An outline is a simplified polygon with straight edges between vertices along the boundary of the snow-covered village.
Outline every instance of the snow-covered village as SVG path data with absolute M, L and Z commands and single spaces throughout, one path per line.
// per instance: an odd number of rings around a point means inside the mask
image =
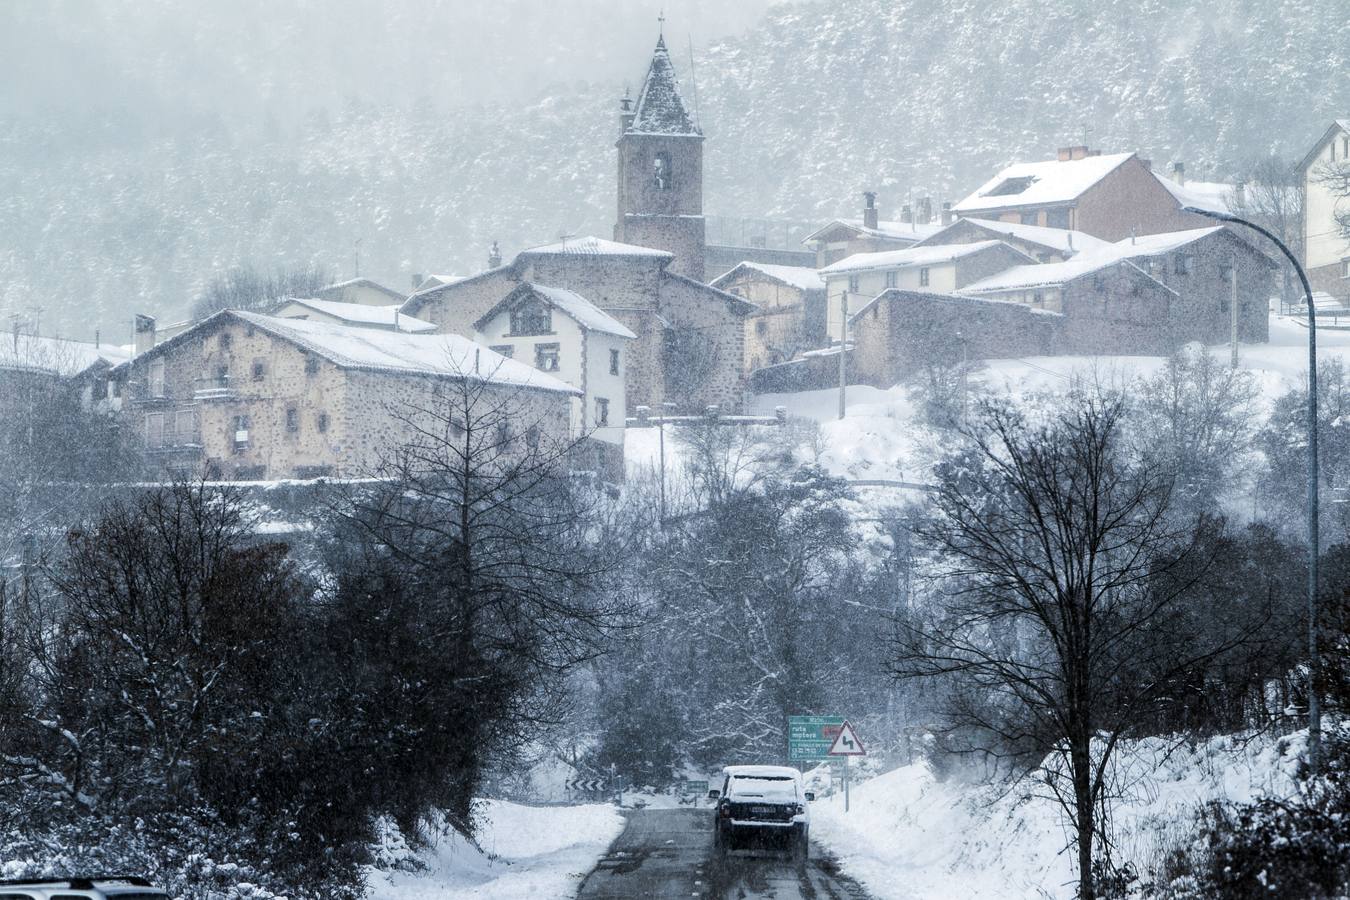
M 927 0 L 507 0 L 0 1 L 0 900 L 612 900 L 689 897 L 711 900 L 1350 900 L 1350 20 L 1344 0 L 932 3 Z

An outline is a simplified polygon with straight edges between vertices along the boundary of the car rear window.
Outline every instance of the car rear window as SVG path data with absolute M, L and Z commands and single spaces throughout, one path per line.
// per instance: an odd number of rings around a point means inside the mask
M 766 799 L 794 799 L 796 795 L 795 779 L 785 776 L 748 777 L 739 776 L 732 779 L 731 793 L 741 797 L 758 797 Z

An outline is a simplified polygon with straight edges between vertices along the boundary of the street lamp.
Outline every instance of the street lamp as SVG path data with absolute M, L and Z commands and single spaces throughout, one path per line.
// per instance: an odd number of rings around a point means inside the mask
M 1263 235 L 1275 244 L 1295 269 L 1304 290 L 1308 316 L 1309 383 L 1307 417 L 1308 421 L 1307 506 L 1309 553 L 1307 594 L 1309 663 L 1308 696 L 1309 737 L 1308 742 L 1308 760 L 1310 769 L 1315 773 L 1318 769 L 1321 729 L 1321 712 L 1316 679 L 1319 668 L 1317 601 L 1318 578 L 1319 530 L 1318 516 L 1319 494 L 1316 328 L 1316 316 L 1310 283 L 1304 270 L 1293 253 L 1274 233 L 1259 225 L 1229 213 L 1192 206 L 1184 206 L 1183 211 L 1230 223 L 1242 225 Z

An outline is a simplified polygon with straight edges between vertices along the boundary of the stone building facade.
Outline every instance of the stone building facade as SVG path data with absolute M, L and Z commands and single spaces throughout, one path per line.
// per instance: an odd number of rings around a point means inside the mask
M 121 414 L 125 433 L 139 436 L 149 471 L 249 480 L 322 477 L 359 477 L 372 474 L 402 445 L 412 440 L 418 422 L 431 418 L 421 411 L 443 406 L 447 387 L 467 379 L 483 383 L 483 401 L 515 410 L 522 431 L 532 426 L 559 440 L 566 440 L 574 388 L 455 336 L 392 333 L 225 310 L 145 352 L 115 370 L 123 395 Z
M 966 360 L 1048 355 L 1059 346 L 1063 315 L 1036 310 L 1017 302 L 892 289 L 878 295 L 849 319 L 853 350 L 847 364 L 853 368 L 849 380 L 886 388 L 929 365 L 952 365 Z
M 523 282 L 572 290 L 622 324 L 636 336 L 630 343 L 626 388 L 630 408 L 640 405 L 656 408 L 665 401 L 675 402 L 683 411 L 700 411 L 711 404 L 737 412 L 743 403 L 744 318 L 756 308 L 746 300 L 669 270 L 673 253 L 591 237 L 581 237 L 523 251 L 509 264 L 468 279 L 413 294 L 402 311 L 435 323 L 441 332 L 472 335 L 477 321 Z
M 769 365 L 776 365 L 797 358 L 802 352 L 827 345 L 824 283 L 816 269 L 743 262 L 712 282 L 713 286 L 755 303 L 756 309 L 744 319 L 744 369 L 747 373 Z

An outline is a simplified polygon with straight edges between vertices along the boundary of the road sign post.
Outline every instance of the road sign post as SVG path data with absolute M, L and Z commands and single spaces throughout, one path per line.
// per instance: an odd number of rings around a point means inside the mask
M 845 813 L 850 810 L 850 763 L 852 756 L 866 756 L 866 751 L 850 723 L 844 721 L 835 736 L 829 748 L 828 755 L 832 757 L 844 757 L 844 770 L 843 779 L 844 783 Z

